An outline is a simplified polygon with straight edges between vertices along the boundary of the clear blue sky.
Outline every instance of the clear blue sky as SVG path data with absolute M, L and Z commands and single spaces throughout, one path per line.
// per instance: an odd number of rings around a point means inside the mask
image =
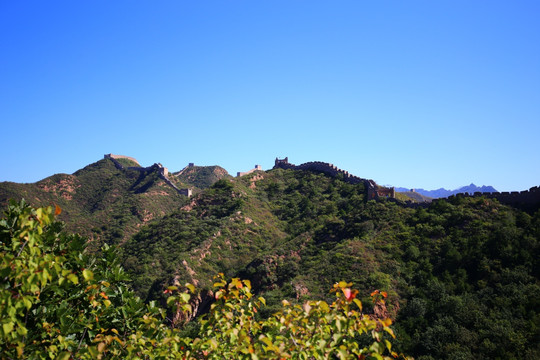
M 175 172 L 189 163 L 224 166 L 231 174 L 251 169 L 256 163 L 271 169 L 275 158 L 288 156 L 291 162 L 325 161 L 380 184 L 430 189 L 442 187 L 453 189 L 470 183 L 491 185 L 500 190 L 522 190 L 540 184 L 540 1 L 313 1 L 103 1 L 0 1 L 0 105 L 1 139 L 0 181 L 34 182 L 56 173 L 71 173 L 112 153 L 133 156 L 144 166 L 159 162 Z

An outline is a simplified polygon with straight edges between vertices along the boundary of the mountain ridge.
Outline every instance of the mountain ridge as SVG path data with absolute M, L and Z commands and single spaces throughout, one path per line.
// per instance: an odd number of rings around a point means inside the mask
M 267 305 L 259 314 L 266 318 L 282 307 L 281 298 L 300 305 L 307 299 L 329 299 L 328 288 L 340 280 L 353 282 L 361 295 L 380 290 L 387 294 L 385 312 L 395 323 L 405 351 L 421 358 L 498 358 L 517 354 L 524 358 L 538 358 L 540 351 L 537 341 L 540 324 L 538 313 L 540 254 L 540 190 L 536 187 L 524 192 L 458 195 L 417 206 L 400 197 L 380 196 L 370 198 L 371 181 L 350 176 L 328 163 L 314 162 L 255 172 L 239 177 L 224 177 L 193 193 L 192 197 L 182 196 L 163 179 L 164 174 L 179 187 L 189 187 L 188 180 L 201 186 L 212 182 L 208 176 L 222 176 L 221 170 L 188 166 L 180 175 L 193 170 L 192 179 L 182 179 L 156 164 L 143 168 L 129 159 L 117 159 L 121 167 L 106 157 L 70 175 L 58 173 L 35 184 L 0 183 L 0 199 L 13 194 L 44 205 L 58 204 L 63 210 L 60 219 L 66 221 L 67 229 L 87 236 L 90 250 L 99 253 L 101 244 L 110 243 L 119 247 L 119 260 L 131 277 L 131 286 L 147 301 L 164 301 L 164 290 L 188 282 L 203 290 L 192 303 L 195 316 L 203 314 L 214 300 L 211 277 L 217 273 L 250 280 L 255 293 L 265 297 Z M 505 201 L 531 201 L 530 214 Z M 359 296 L 368 314 L 373 306 L 368 297 Z
M 92 241 L 94 249 L 98 249 L 103 242 L 113 243 L 125 241 L 139 230 L 145 223 L 164 216 L 187 203 L 188 198 L 178 190 L 189 189 L 188 194 L 202 192 L 201 184 L 195 184 L 187 179 L 181 179 L 169 174 L 166 168 L 158 164 L 147 167 L 141 167 L 136 159 L 125 156 L 108 154 L 103 158 L 76 171 L 72 174 L 55 174 L 34 183 L 21 184 L 12 182 L 0 182 L 0 205 L 5 206 L 9 199 L 20 200 L 24 198 L 27 202 L 35 206 L 59 205 L 63 210 L 58 219 L 66 222 L 68 231 L 79 233 Z M 207 172 L 212 175 L 215 170 L 218 174 L 214 176 L 213 181 L 229 174 L 223 169 L 217 168 Z M 204 171 L 206 167 L 199 167 L 195 172 Z M 205 188 L 211 184 L 203 184 Z
M 495 193 L 499 192 L 494 188 L 495 187 L 482 185 L 483 186 L 476 186 L 473 182 L 469 185 L 463 186 L 457 189 L 452 190 L 448 190 L 444 188 L 440 188 L 435 190 L 427 190 L 420 188 L 411 189 L 400 187 L 396 187 L 396 191 L 401 192 L 415 192 L 427 197 L 436 198 L 443 198 L 462 193 L 466 193 L 473 194 L 478 192 L 483 193 Z

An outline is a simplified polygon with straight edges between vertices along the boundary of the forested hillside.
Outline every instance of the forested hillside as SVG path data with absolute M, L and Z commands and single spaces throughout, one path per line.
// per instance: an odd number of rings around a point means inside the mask
M 21 184 L 6 182 L 0 183 L 0 202 L 4 207 L 10 199 L 19 200 L 23 198 L 32 205 L 37 206 L 59 205 L 63 210 L 60 219 L 66 222 L 68 231 L 78 232 L 94 242 L 93 246 L 98 249 L 104 241 L 110 244 L 124 241 L 137 232 L 140 226 L 152 219 L 162 217 L 180 206 L 186 199 L 165 183 L 159 176 L 158 172 L 151 169 L 147 171 L 118 170 L 110 159 L 103 159 L 72 174 L 57 174 L 32 184 Z M 126 162 L 126 166 L 135 165 Z
M 120 170 L 111 159 L 106 157 L 72 174 L 57 174 L 37 182 L 29 184 L 21 184 L 9 182 L 0 182 L 0 206 L 5 207 L 10 199 L 20 200 L 24 198 L 27 202 L 35 206 L 59 205 L 64 209 L 59 219 L 66 222 L 68 231 L 78 232 L 93 241 L 93 248 L 98 249 L 104 241 L 111 244 L 125 241 L 137 232 L 142 225 L 153 219 L 159 219 L 187 203 L 188 199 L 166 183 L 159 173 L 158 166 L 143 168 L 137 163 L 126 158 L 118 158 L 114 160 L 124 168 Z M 188 168 L 180 176 L 170 175 L 169 180 L 179 188 L 190 188 L 194 193 L 198 193 L 223 177 L 230 177 L 224 169 L 216 166 L 197 166 Z M 133 170 L 134 166 L 140 170 Z
M 83 237 L 62 232 L 62 224 L 54 220 L 62 211 L 58 206 L 33 208 L 23 201 L 10 203 L 0 221 L 0 343 L 1 359 L 134 359 L 192 360 L 207 359 L 326 359 L 330 358 L 351 359 L 365 358 L 387 360 L 406 357 L 392 349 L 392 342 L 395 337 L 391 320 L 384 316 L 372 316 L 364 313 L 351 283 L 342 281 L 332 286 L 333 302 L 309 301 L 302 306 L 293 304 L 284 299 L 280 311 L 267 318 L 257 315 L 265 306 L 265 298 L 252 294 L 250 281 L 237 278 L 228 279 L 220 273 L 213 277 L 214 300 L 210 310 L 204 316 L 191 319 L 195 304 L 190 300 L 200 293 L 192 283 L 167 287 L 164 292 L 171 317 L 153 302 L 144 304 L 126 284 L 126 275 L 118 263 L 114 248 L 104 245 L 99 252 L 88 252 Z M 385 293 L 372 293 L 375 303 L 383 305 Z
M 226 170 L 219 166 L 188 166 L 180 172 L 174 174 L 175 178 L 184 183 L 199 189 L 205 189 L 209 187 L 217 181 L 224 178 L 231 178 L 231 177 Z
M 485 197 L 457 197 L 419 204 L 384 198 L 368 201 L 364 184 L 349 184 L 338 178 L 303 170 L 281 169 L 254 173 L 238 178 L 225 177 L 218 181 L 215 171 L 188 173 L 190 181 L 206 186 L 191 198 L 180 196 L 154 173 L 120 171 L 104 159 L 72 175 L 57 175 L 34 184 L 1 183 L 4 197 L 24 198 L 40 204 L 49 201 L 65 207 L 67 228 L 89 236 L 90 250 L 97 251 L 97 243 L 119 244 L 119 259 L 131 279 L 130 286 L 146 303 L 156 299 L 165 307 L 170 287 L 191 283 L 201 290 L 191 300 L 192 311 L 187 317 L 192 320 L 208 312 L 216 297 L 213 278 L 218 273 L 249 280 L 254 293 L 265 298 L 266 306 L 260 308 L 256 317 L 268 318 L 283 307 L 283 299 L 300 304 L 309 299 L 331 300 L 335 296 L 327 291 L 340 281 L 351 281 L 357 289 L 366 313 L 395 320 L 393 329 L 398 334 L 395 348 L 418 359 L 540 359 L 540 212 L 537 206 L 526 212 Z M 144 219 L 140 215 L 144 210 L 153 215 Z M 201 324 L 189 327 L 196 334 Z M 380 303 L 377 294 L 388 296 Z
M 540 214 L 529 214 L 482 197 L 437 200 L 428 206 L 408 207 L 395 200 L 365 201 L 365 190 L 362 185 L 352 185 L 324 175 L 301 171 L 279 169 L 235 179 L 220 181 L 182 209 L 145 227 L 123 247 L 125 268 L 133 275 L 135 290 L 147 299 L 158 298 L 165 286 L 187 279 L 210 289 L 205 279 L 217 271 L 250 279 L 256 291 L 265 296 L 269 306 L 263 315 L 268 315 L 279 308 L 282 297 L 301 302 L 308 298 L 327 298 L 329 286 L 342 279 L 353 282 L 364 295 L 378 289 L 389 293 L 384 312 L 396 320 L 400 349 L 419 358 L 452 359 L 534 358 L 539 356 L 540 296 L 539 270 L 540 248 Z M 199 298 L 200 312 L 212 300 Z M 369 308 L 369 297 L 364 300 Z

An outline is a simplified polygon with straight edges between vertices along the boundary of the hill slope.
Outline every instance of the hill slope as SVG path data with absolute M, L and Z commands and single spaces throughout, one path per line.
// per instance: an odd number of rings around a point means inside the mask
M 193 166 L 189 165 L 182 170 L 178 172 L 173 174 L 175 178 L 184 183 L 196 188 L 201 189 L 205 189 L 209 187 L 217 181 L 224 178 L 232 178 L 225 169 L 219 166 Z
M 277 169 L 238 178 L 219 181 L 193 199 L 189 205 L 145 227 L 123 247 L 125 268 L 134 275 L 136 290 L 148 299 L 159 298 L 165 286 L 190 281 L 209 288 L 208 278 L 217 272 L 250 279 L 256 291 L 264 295 L 269 305 L 261 315 L 266 317 L 281 306 L 278 300 L 285 297 L 297 302 L 307 298 L 327 298 L 326 290 L 338 280 L 352 281 L 363 295 L 378 289 L 389 292 L 384 312 L 397 319 L 401 350 L 419 357 L 444 359 L 459 358 L 534 357 L 539 355 L 540 299 L 540 212 L 531 215 L 484 197 L 437 200 L 427 207 L 413 208 L 394 200 L 367 201 L 364 184 L 348 184 L 339 179 L 306 171 Z M 200 313 L 212 300 L 212 293 L 198 299 L 196 306 Z M 367 311 L 371 300 L 363 298 Z
M 363 295 L 379 289 L 388 293 L 385 306 L 377 310 L 395 319 L 400 341 L 395 347 L 420 359 L 445 359 L 540 358 L 540 214 L 537 202 L 532 202 L 527 213 L 488 197 L 457 197 L 435 200 L 430 204 L 409 204 L 393 199 L 368 200 L 366 183 L 351 184 L 340 178 L 303 169 L 276 169 L 235 178 L 223 178 L 189 199 L 180 195 L 160 177 L 160 167 L 151 167 L 143 171 L 120 170 L 105 158 L 71 175 L 59 174 L 34 184 L 0 183 L 0 199 L 25 197 L 34 204 L 58 203 L 65 210 L 63 214 L 69 228 L 90 235 L 96 246 L 103 241 L 122 243 L 122 263 L 132 276 L 134 289 L 146 299 L 160 299 L 165 286 L 190 282 L 207 289 L 193 304 L 200 315 L 214 299 L 209 281 L 218 272 L 250 279 L 256 292 L 264 294 L 269 306 L 258 315 L 268 316 L 282 304 L 277 300 L 285 297 L 301 303 L 306 298 L 328 298 L 327 289 L 338 280 L 352 281 Z M 366 312 L 373 311 L 369 298 L 362 298 Z M 179 177 L 174 177 L 178 185 L 186 186 Z
M 65 174 L 57 174 L 32 184 L 20 184 L 8 182 L 0 182 L 0 203 L 5 204 L 9 198 L 18 200 L 24 198 L 34 206 L 57 204 L 64 210 L 59 219 L 67 222 L 67 230 L 87 236 L 98 245 L 103 241 L 111 243 L 125 240 L 138 231 L 138 227 L 150 220 L 164 216 L 186 203 L 187 199 L 160 178 L 157 168 L 150 167 L 145 171 L 119 170 L 110 159 L 104 159 L 87 166 L 71 175 Z

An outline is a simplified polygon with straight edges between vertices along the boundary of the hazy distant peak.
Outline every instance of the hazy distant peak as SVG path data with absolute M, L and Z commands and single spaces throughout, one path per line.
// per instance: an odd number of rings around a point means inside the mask
M 460 193 L 473 193 L 478 192 L 485 193 L 498 192 L 494 187 L 482 185 L 481 187 L 476 186 L 473 182 L 469 185 L 463 186 L 457 189 L 453 190 L 448 190 L 444 188 L 440 188 L 435 190 L 426 190 L 421 188 L 415 189 L 411 189 L 416 192 L 422 195 L 433 198 L 442 198 L 446 197 Z M 402 192 L 407 192 L 411 190 L 407 188 L 398 187 L 395 191 Z

